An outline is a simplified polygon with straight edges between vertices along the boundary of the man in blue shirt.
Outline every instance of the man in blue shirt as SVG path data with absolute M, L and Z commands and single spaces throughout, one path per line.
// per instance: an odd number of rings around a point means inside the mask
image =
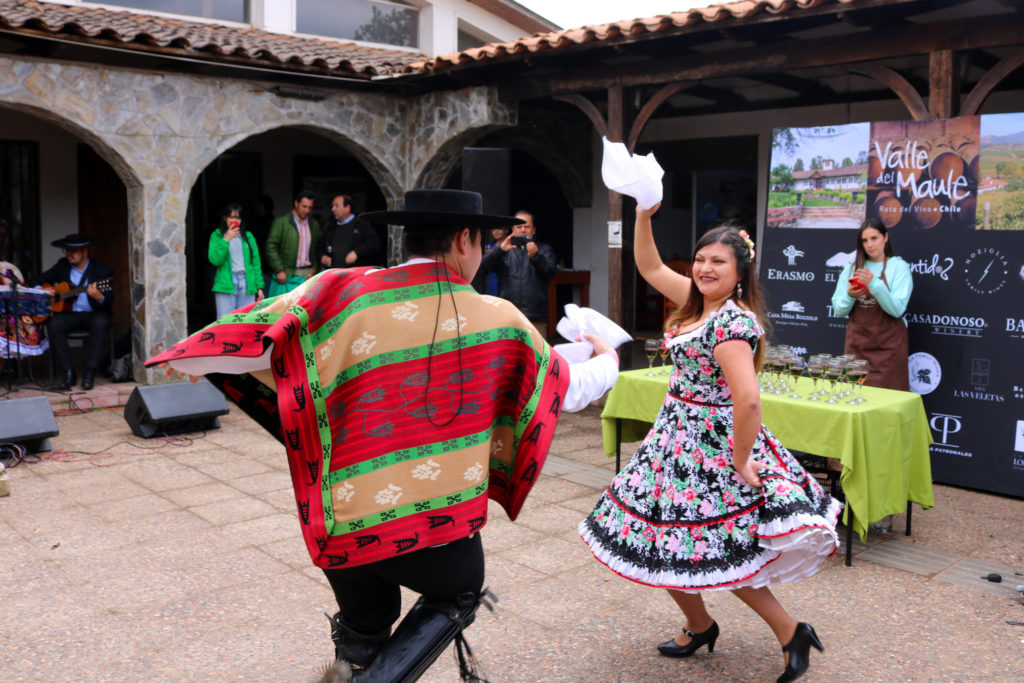
M 65 391 L 71 388 L 77 380 L 66 336 L 71 331 L 86 331 L 90 333 L 87 343 L 87 355 L 81 387 L 86 390 L 93 388 L 96 369 L 101 359 L 109 325 L 112 299 L 109 280 L 113 273 L 110 268 L 89 258 L 89 249 L 96 241 L 86 235 L 74 234 L 51 243 L 56 247 L 64 249 L 65 257 L 34 280 L 35 284 L 48 284 L 56 286 L 66 282 L 71 293 L 78 288 L 82 291 L 63 302 L 72 304 L 65 312 L 56 313 L 47 320 L 46 325 L 51 348 L 62 377 L 58 390 Z

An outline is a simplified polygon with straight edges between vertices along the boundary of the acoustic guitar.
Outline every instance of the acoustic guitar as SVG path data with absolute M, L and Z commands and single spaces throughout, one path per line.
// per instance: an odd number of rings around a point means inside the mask
M 63 282 L 55 285 L 44 284 L 40 287 L 50 292 L 49 308 L 53 314 L 71 311 L 74 299 L 91 285 L 95 285 L 99 291 L 106 293 L 112 290 L 111 278 L 107 277 L 98 281 L 75 287 L 69 282 Z M 34 323 L 42 323 L 49 316 L 33 316 Z

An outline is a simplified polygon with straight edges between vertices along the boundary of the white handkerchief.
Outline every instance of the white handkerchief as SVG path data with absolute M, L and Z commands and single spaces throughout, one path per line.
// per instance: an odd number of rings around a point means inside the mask
M 632 339 L 626 331 L 602 314 L 590 308 L 582 308 L 574 304 L 566 304 L 565 315 L 556 325 L 556 329 L 563 338 L 572 340 L 584 333 L 594 334 L 602 338 L 615 348 Z M 584 339 L 578 342 L 557 345 L 553 348 L 570 363 L 582 362 L 590 358 L 593 352 L 593 345 Z
M 607 188 L 636 199 L 641 209 L 649 209 L 662 200 L 663 194 L 662 180 L 664 172 L 651 152 L 646 156 L 632 156 L 622 142 L 610 142 L 607 137 L 603 137 L 602 179 Z

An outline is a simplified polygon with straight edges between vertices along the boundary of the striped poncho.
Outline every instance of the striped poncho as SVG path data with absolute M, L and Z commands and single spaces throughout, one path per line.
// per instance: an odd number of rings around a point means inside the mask
M 221 319 L 149 360 L 150 365 L 166 361 L 179 370 L 209 376 L 231 399 L 283 441 L 286 448 L 303 535 L 314 564 L 324 568 L 359 566 L 472 535 L 486 523 L 487 497 L 495 499 L 514 520 L 543 465 L 569 381 L 569 365 L 554 352 L 516 308 L 502 299 L 481 295 L 444 265 L 428 262 L 387 269 L 328 270 L 290 293 L 250 305 Z

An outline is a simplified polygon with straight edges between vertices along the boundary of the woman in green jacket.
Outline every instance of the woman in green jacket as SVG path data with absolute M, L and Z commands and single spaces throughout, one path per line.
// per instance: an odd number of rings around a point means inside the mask
M 244 229 L 242 218 L 242 206 L 232 203 L 225 208 L 220 224 L 211 235 L 208 252 L 209 261 L 216 269 L 213 288 L 218 319 L 237 309 L 264 298 L 261 262 L 258 248 L 254 236 Z

